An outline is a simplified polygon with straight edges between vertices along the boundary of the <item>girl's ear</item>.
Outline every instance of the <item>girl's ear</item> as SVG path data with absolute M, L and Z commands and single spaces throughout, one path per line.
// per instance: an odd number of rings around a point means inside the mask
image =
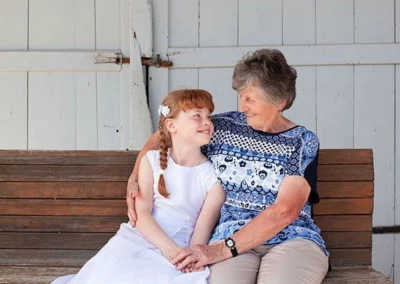
M 176 127 L 173 119 L 167 118 L 165 121 L 165 125 L 167 130 L 171 133 L 175 133 L 176 131 Z

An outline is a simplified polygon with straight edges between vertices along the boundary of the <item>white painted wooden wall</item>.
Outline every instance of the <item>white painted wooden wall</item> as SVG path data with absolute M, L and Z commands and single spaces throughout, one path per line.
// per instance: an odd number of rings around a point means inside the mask
M 141 74 L 140 53 L 139 64 L 118 66 L 114 64 L 93 64 L 93 51 L 108 50 L 122 52 L 122 56 L 129 57 L 135 49 L 130 42 L 131 37 L 129 0 L 0 0 L 0 149 L 7 149 L 133 149 L 138 149 L 149 136 L 151 129 L 149 112 L 146 119 L 146 102 Z M 151 33 L 150 38 L 143 36 L 145 48 L 142 52 L 151 55 Z M 141 23 L 146 21 L 146 9 L 141 9 Z M 134 0 L 138 3 L 146 2 L 142 0 Z M 138 108 L 144 110 L 138 115 Z M 141 117 L 140 121 L 134 117 Z M 137 34 L 142 34 L 136 29 Z M 147 121 L 148 131 L 145 126 Z
M 266 46 L 280 48 L 298 71 L 297 98 L 293 107 L 285 115 L 317 132 L 322 148 L 373 148 L 376 177 L 375 190 L 375 207 L 373 225 L 400 225 L 400 180 L 395 178 L 400 175 L 400 119 L 396 114 L 400 103 L 396 98 L 400 93 L 400 34 L 400 0 L 191 0 L 171 0 L 167 1 L 154 1 L 154 52 L 168 57 L 174 64 L 173 69 L 150 69 L 150 99 L 153 124 L 157 123 L 157 108 L 164 95 L 170 90 L 182 87 L 205 88 L 214 95 L 217 113 L 237 109 L 237 95 L 230 87 L 233 67 L 245 52 Z M 395 283 L 400 283 L 400 235 L 373 235 L 373 267 L 395 279 Z

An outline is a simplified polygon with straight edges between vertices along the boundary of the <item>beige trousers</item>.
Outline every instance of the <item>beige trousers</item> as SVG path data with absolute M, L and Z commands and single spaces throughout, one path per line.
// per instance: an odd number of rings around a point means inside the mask
M 293 284 L 320 284 L 323 280 L 328 270 L 328 258 L 320 247 L 312 241 L 303 239 L 295 239 L 287 241 L 275 246 L 267 246 L 261 245 L 248 252 L 241 254 L 236 257 L 210 266 L 211 274 L 209 278 L 209 284 Z

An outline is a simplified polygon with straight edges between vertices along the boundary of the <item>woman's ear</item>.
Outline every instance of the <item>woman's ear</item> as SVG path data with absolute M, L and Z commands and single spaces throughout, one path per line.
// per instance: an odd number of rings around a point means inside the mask
M 278 109 L 281 113 L 286 105 L 286 101 L 282 101 L 278 106 Z
M 176 131 L 176 127 L 173 119 L 171 119 L 167 118 L 165 121 L 165 125 L 167 130 L 171 133 L 175 133 Z

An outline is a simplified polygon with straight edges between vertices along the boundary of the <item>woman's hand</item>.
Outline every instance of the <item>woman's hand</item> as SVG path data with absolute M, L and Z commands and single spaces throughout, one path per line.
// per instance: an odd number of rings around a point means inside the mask
M 195 245 L 180 251 L 177 255 L 172 258 L 172 264 L 176 265 L 177 269 L 181 270 L 193 262 L 194 265 L 193 271 L 199 269 L 209 264 L 216 263 L 222 261 L 231 257 L 229 250 L 225 246 L 223 242 L 222 242 L 211 245 Z
M 126 201 L 128 208 L 128 215 L 130 223 L 132 227 L 135 227 L 137 218 L 137 215 L 135 209 L 135 199 L 139 194 L 139 185 L 138 187 L 137 176 L 135 179 L 132 175 L 128 180 L 127 189 Z

